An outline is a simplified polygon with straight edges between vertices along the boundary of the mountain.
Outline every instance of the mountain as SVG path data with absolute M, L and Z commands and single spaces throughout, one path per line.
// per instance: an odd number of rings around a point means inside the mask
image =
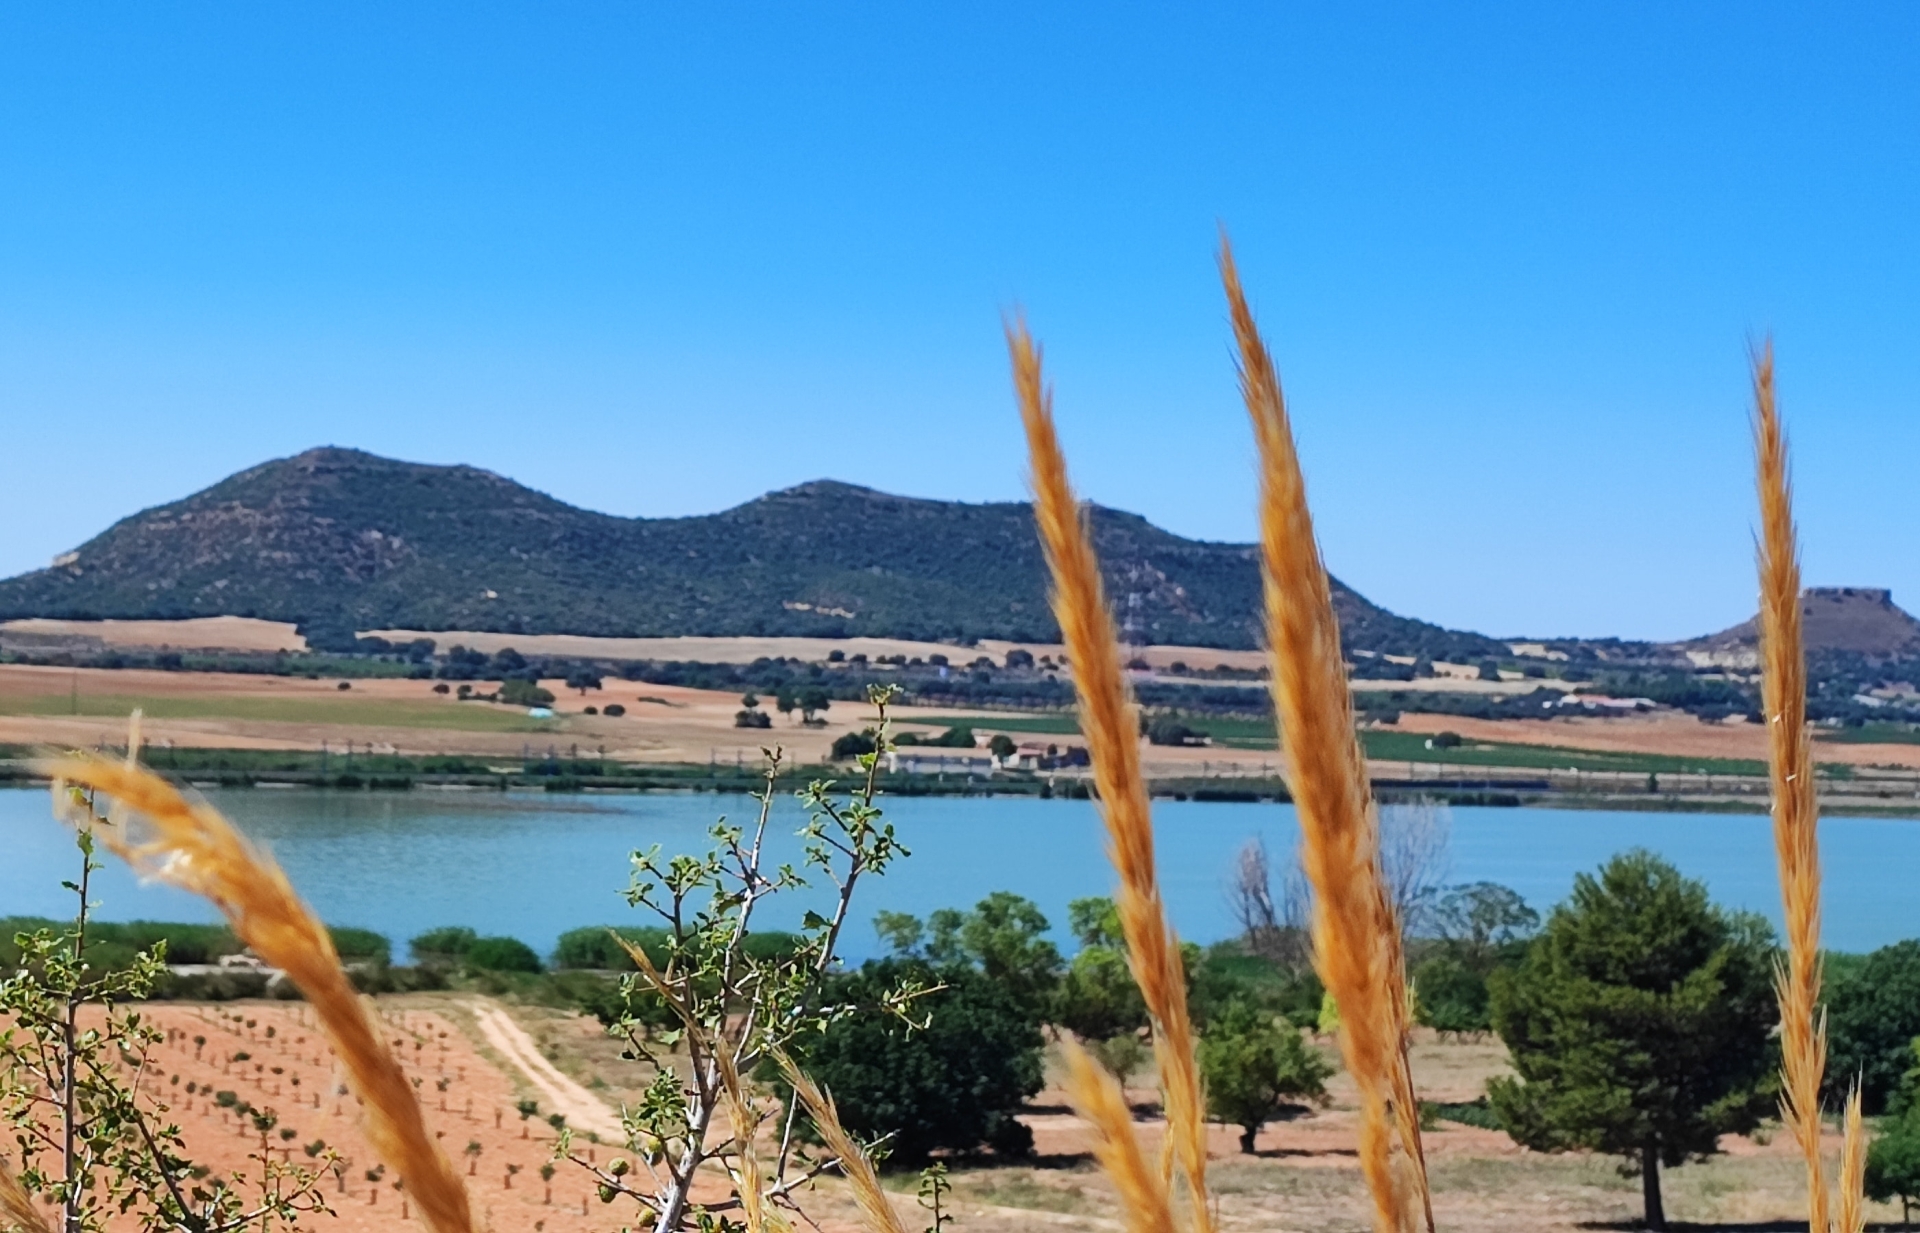
M 125 518 L 48 568 L 0 582 L 0 617 L 163 618 L 230 615 L 297 621 L 312 638 L 337 644 L 355 629 L 387 628 L 613 635 L 810 635 L 1054 641 L 1058 633 L 1046 600 L 1046 572 L 1028 504 L 974 504 L 905 498 L 828 480 L 803 484 L 716 514 L 682 518 L 625 518 L 579 509 L 477 467 L 415 465 L 348 449 L 320 448 L 241 472 L 190 497 Z M 1181 539 L 1130 513 L 1094 506 L 1091 522 L 1113 600 L 1139 642 L 1254 647 L 1261 596 L 1255 547 Z M 1434 656 L 1498 654 L 1500 643 L 1390 614 L 1335 581 L 1335 600 L 1350 649 Z
M 1858 587 L 1814 587 L 1803 591 L 1801 606 L 1804 642 L 1810 655 L 1826 652 L 1865 656 L 1872 659 L 1900 659 L 1920 655 L 1920 621 L 1894 604 L 1889 589 Z M 1757 615 L 1737 626 L 1681 645 L 1696 661 L 1717 663 L 1756 663 L 1761 632 Z

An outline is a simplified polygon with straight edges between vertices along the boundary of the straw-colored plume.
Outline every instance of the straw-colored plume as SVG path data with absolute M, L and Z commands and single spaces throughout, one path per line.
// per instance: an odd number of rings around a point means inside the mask
M 1851 1092 L 1846 1106 L 1837 1213 L 1834 1233 L 1862 1233 L 1865 1228 L 1864 1185 L 1867 1150 L 1867 1141 L 1862 1115 L 1860 1087 L 1856 1084 Z
M 792 1228 L 784 1215 L 767 1204 L 763 1188 L 765 1172 L 757 1150 L 756 1137 L 762 1119 L 750 1103 L 733 1057 L 725 1042 L 713 1042 L 714 1056 L 720 1076 L 737 1152 L 734 1179 L 747 1233 L 784 1233 Z
M 434 1233 L 471 1233 L 474 1225 L 464 1186 L 427 1130 L 411 1084 L 342 969 L 326 929 L 296 895 L 281 869 L 255 850 L 218 812 L 202 802 L 190 801 L 160 777 L 139 768 L 87 755 L 40 762 L 37 769 L 55 779 L 57 807 L 72 810 L 67 785 L 80 785 L 112 798 L 127 818 L 127 827 L 96 828 L 96 837 L 143 874 L 207 897 L 228 919 L 237 935 L 268 965 L 282 969 L 309 1000 L 365 1106 L 366 1133 L 375 1150 L 403 1178 L 423 1220 Z
M 1066 1088 L 1073 1109 L 1093 1127 L 1095 1156 L 1119 1193 L 1128 1233 L 1171 1233 L 1176 1228 L 1164 1175 L 1148 1161 L 1134 1132 L 1131 1112 L 1119 1083 L 1079 1045 L 1070 1039 L 1063 1041 L 1063 1054 L 1067 1069 Z
M 1810 1229 L 1827 1229 L 1828 1196 L 1820 1145 L 1820 1094 L 1826 1059 L 1825 1019 L 1821 1011 L 1820 906 L 1821 885 L 1814 772 L 1806 714 L 1806 669 L 1801 619 L 1801 588 L 1785 441 L 1775 399 L 1772 350 L 1769 341 L 1753 357 L 1755 457 L 1761 524 L 1758 558 L 1764 708 L 1768 726 L 1773 834 L 1786 924 L 1787 956 L 1775 979 L 1780 1007 L 1783 1076 L 1782 1119 L 1793 1133 L 1806 1165 Z
M 1320 556 L 1280 382 L 1243 294 L 1230 249 L 1223 239 L 1220 264 L 1239 351 L 1241 384 L 1259 448 L 1266 629 L 1272 665 L 1272 687 L 1289 781 L 1301 825 L 1303 864 L 1315 891 L 1313 926 L 1316 968 L 1339 1008 L 1341 1052 L 1361 1095 L 1360 1159 L 1374 1202 L 1376 1228 L 1385 1232 L 1413 1227 L 1427 1191 L 1417 1117 L 1403 1055 L 1407 1027 L 1399 928 L 1379 874 L 1377 821 L 1355 728 L 1328 577 Z M 1397 1168 L 1391 1160 L 1394 1137 L 1400 1139 L 1405 1163 Z
M 777 1059 L 790 1084 L 806 1108 L 826 1145 L 835 1155 L 853 1190 L 856 1201 L 865 1219 L 867 1233 L 905 1233 L 904 1226 L 882 1187 L 871 1160 L 840 1122 L 834 1102 L 783 1053 Z
M 1171 1149 L 1187 1184 L 1195 1230 L 1208 1233 L 1213 1223 L 1207 1190 L 1205 1101 L 1196 1060 L 1196 1042 L 1187 1004 L 1183 960 L 1158 889 L 1148 791 L 1139 757 L 1139 727 L 1088 527 L 1072 489 L 1053 420 L 1050 391 L 1044 385 L 1040 352 L 1022 323 L 1014 322 L 1007 329 L 1016 392 L 1028 443 L 1037 523 L 1053 582 L 1052 603 L 1067 649 L 1111 858 L 1120 879 L 1116 899 L 1132 974 L 1153 1020 L 1153 1045 L 1163 1090 Z
M 4 1161 L 0 1161 L 0 1233 L 52 1233 L 51 1225 Z

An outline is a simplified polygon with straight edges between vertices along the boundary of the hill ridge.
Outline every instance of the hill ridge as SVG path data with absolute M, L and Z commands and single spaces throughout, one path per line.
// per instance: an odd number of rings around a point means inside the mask
M 294 621 L 315 641 L 339 641 L 367 628 L 619 635 L 867 635 L 943 640 L 1055 640 L 1044 564 L 1027 502 L 962 502 L 904 496 L 824 477 L 770 492 L 714 514 L 635 519 L 582 509 L 481 467 L 403 462 L 349 447 L 322 446 L 241 470 L 192 495 L 127 516 L 48 567 L 0 581 L 0 619 L 32 617 L 149 619 L 227 615 Z M 1089 515 L 1115 603 L 1138 642 L 1241 648 L 1256 646 L 1261 590 L 1256 546 L 1185 539 L 1129 512 L 1091 505 Z M 1434 657 L 1499 655 L 1501 642 L 1388 613 L 1336 581 L 1334 592 L 1350 649 Z

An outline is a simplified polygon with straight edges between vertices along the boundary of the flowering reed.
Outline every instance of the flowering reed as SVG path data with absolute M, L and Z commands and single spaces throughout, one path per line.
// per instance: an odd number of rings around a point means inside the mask
M 1075 1042 L 1068 1040 L 1062 1046 L 1067 1069 L 1066 1087 L 1072 1105 L 1093 1128 L 1095 1156 L 1119 1193 L 1128 1233 L 1172 1233 L 1175 1227 L 1166 1181 L 1160 1170 L 1150 1165 L 1133 1130 L 1132 1115 L 1119 1082 Z
M 1825 1019 L 1818 1006 L 1821 986 L 1820 929 L 1821 876 L 1817 833 L 1818 809 L 1806 709 L 1806 668 L 1801 620 L 1801 586 L 1785 442 L 1775 400 L 1772 348 L 1769 341 L 1753 357 L 1755 459 L 1761 523 L 1758 551 L 1763 703 L 1768 726 L 1773 832 L 1787 935 L 1787 958 L 1775 974 L 1780 1007 L 1783 1081 L 1781 1101 L 1782 1119 L 1794 1135 L 1806 1164 L 1810 1228 L 1816 1233 L 1828 1229 L 1828 1193 L 1820 1147 L 1820 1093 L 1826 1061 Z
M 1400 934 L 1379 873 L 1377 820 L 1356 732 L 1329 582 L 1314 536 L 1302 475 L 1276 370 L 1247 305 L 1231 252 L 1223 238 L 1219 263 L 1238 345 L 1242 393 L 1253 423 L 1261 465 L 1261 521 L 1267 637 L 1272 665 L 1272 689 L 1290 785 L 1301 827 L 1303 864 L 1315 891 L 1313 922 L 1316 968 L 1339 1008 L 1343 1057 L 1361 1099 L 1360 1159 L 1374 1203 L 1376 1228 L 1386 1233 L 1412 1227 L 1415 1204 L 1430 1212 L 1417 1117 L 1404 1055 L 1408 1024 Z M 1391 1160 L 1395 1135 L 1403 1146 L 1403 1164 Z
M 906 1233 L 900 1217 L 885 1194 L 871 1160 L 842 1126 L 833 1101 L 783 1053 L 775 1055 L 795 1093 L 805 1106 L 827 1147 L 834 1152 L 851 1185 L 868 1233 Z
M 52 1233 L 50 1224 L 42 1213 L 33 1204 L 31 1197 L 4 1162 L 0 1160 L 0 1233 Z
M 80 755 L 38 763 L 38 770 L 54 779 L 57 807 L 70 812 L 87 808 L 71 800 L 70 786 L 86 787 L 111 798 L 126 815 L 126 826 L 96 827 L 95 837 L 143 874 L 204 896 L 222 911 L 239 937 L 267 964 L 282 969 L 312 1004 L 336 1055 L 340 1058 L 366 1106 L 366 1133 L 376 1152 L 398 1172 L 433 1233 L 470 1233 L 475 1227 L 464 1187 L 428 1131 L 411 1085 L 341 967 L 328 932 L 294 892 L 281 869 L 259 853 L 214 809 L 202 802 L 188 800 L 162 778 L 136 766 Z
M 1158 889 L 1148 790 L 1140 763 L 1138 717 L 1124 675 L 1117 638 L 1086 521 L 1070 485 L 1052 414 L 1051 393 L 1044 385 L 1040 352 L 1022 322 L 1013 322 L 1006 329 L 1016 392 L 1027 439 L 1038 529 L 1052 577 L 1052 603 L 1067 649 L 1112 861 L 1121 882 L 1115 896 L 1132 973 L 1152 1018 L 1154 1052 L 1161 1079 L 1170 1145 L 1187 1184 L 1195 1230 L 1208 1233 L 1213 1221 L 1207 1193 L 1205 1102 L 1197 1066 L 1182 956 Z

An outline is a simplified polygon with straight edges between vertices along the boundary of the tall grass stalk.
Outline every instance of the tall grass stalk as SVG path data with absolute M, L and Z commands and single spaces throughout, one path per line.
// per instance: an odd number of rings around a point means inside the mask
M 91 809 L 76 798 L 75 785 L 111 798 L 126 819 L 120 825 L 95 830 L 101 841 L 141 873 L 208 898 L 228 919 L 236 934 L 268 965 L 282 969 L 311 1003 L 331 1044 L 366 1106 L 366 1134 L 375 1151 L 399 1174 L 432 1233 L 472 1233 L 474 1224 L 465 1187 L 427 1130 L 414 1090 L 343 970 L 326 929 L 298 897 L 281 870 L 257 851 L 216 811 L 202 802 L 190 801 L 162 778 L 137 766 L 81 755 L 37 762 L 36 769 L 54 779 L 56 808 L 70 820 Z
M 1148 1161 L 1133 1130 L 1132 1114 L 1119 1081 L 1076 1042 L 1067 1039 L 1062 1046 L 1067 1069 L 1066 1087 L 1071 1103 L 1093 1129 L 1095 1157 L 1119 1193 L 1128 1233 L 1173 1233 L 1175 1226 L 1165 1175 Z
M 7 1233 L 52 1233 L 51 1225 L 4 1161 L 0 1161 L 0 1229 Z
M 881 1185 L 871 1158 L 843 1127 L 833 1101 L 784 1054 L 779 1053 L 776 1059 L 798 1098 L 806 1108 L 825 1144 L 837 1156 L 842 1171 L 850 1183 L 868 1233 L 905 1233 L 904 1225 Z
M 1112 862 L 1121 881 L 1116 896 L 1131 972 L 1152 1018 L 1154 1049 L 1168 1122 L 1169 1147 L 1185 1179 L 1195 1230 L 1209 1233 L 1214 1221 L 1207 1190 L 1205 1101 L 1196 1060 L 1196 1042 L 1187 1004 L 1184 963 L 1158 888 L 1148 790 L 1140 760 L 1138 715 L 1125 679 L 1117 637 L 1086 520 L 1071 487 L 1052 415 L 1051 393 L 1044 384 L 1041 353 L 1021 321 L 1007 327 L 1015 390 L 1027 439 L 1037 524 L 1052 578 L 1052 605 L 1066 644 Z
M 1376 1230 L 1394 1233 L 1432 1219 L 1417 1114 L 1406 1057 L 1408 1003 L 1399 928 L 1380 873 L 1378 821 L 1356 732 L 1329 582 L 1314 534 L 1303 478 L 1277 373 L 1246 301 L 1229 246 L 1223 238 L 1219 262 L 1239 352 L 1241 386 L 1258 445 L 1261 482 L 1260 509 L 1267 641 L 1272 664 L 1272 689 L 1289 781 L 1302 829 L 1302 861 L 1314 889 L 1313 931 L 1316 968 L 1339 1008 L 1343 1057 L 1360 1095 L 1359 1154 L 1374 1206 Z M 1396 1138 L 1403 1152 L 1397 1162 L 1392 1151 Z
M 1822 979 L 1820 950 L 1821 884 L 1817 829 L 1818 809 L 1806 707 L 1806 666 L 1801 616 L 1801 584 L 1785 440 L 1775 398 L 1773 357 L 1770 340 L 1752 356 L 1756 474 L 1761 524 L 1758 559 L 1763 705 L 1768 727 L 1773 833 L 1787 936 L 1787 957 L 1775 972 L 1781 1016 L 1782 1084 L 1781 1113 L 1803 1154 L 1807 1176 L 1809 1228 L 1815 1233 L 1828 1229 L 1829 1199 L 1820 1142 L 1822 1125 L 1820 1099 L 1826 1060 L 1826 1027 L 1819 1003 Z

